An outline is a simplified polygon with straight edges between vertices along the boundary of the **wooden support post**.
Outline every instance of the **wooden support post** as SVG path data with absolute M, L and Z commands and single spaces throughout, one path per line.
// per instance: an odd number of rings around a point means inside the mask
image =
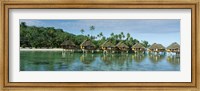
M 84 49 L 82 49 L 83 53 L 85 53 Z

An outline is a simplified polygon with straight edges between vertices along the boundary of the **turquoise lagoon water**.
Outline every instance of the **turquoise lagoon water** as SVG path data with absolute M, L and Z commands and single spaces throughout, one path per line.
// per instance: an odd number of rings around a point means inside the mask
M 96 53 L 92 54 L 90 53 L 86 54 L 78 53 L 68 53 L 64 54 L 61 52 L 48 52 L 50 51 L 45 52 L 21 51 L 20 54 L 20 71 L 180 71 L 180 57 L 176 56 L 160 55 L 140 54 L 132 54 L 134 53 L 126 54 L 108 54 Z

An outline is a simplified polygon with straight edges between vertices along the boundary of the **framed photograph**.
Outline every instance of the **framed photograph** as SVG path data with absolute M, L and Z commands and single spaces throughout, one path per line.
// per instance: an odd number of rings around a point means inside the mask
M 92 2 L 88 1 L 84 2 L 74 2 L 70 1 L 64 2 L 18 2 L 4 1 L 2 4 L 2 28 L 3 40 L 2 44 L 3 54 L 2 60 L 3 76 L 2 80 L 3 88 L 24 88 L 45 87 L 57 89 L 61 88 L 65 88 L 65 90 L 96 89 L 112 90 L 123 89 L 142 90 L 149 89 L 160 90 L 164 88 L 167 89 L 184 90 L 188 89 L 195 90 L 199 90 L 199 78 L 198 43 L 198 18 L 199 20 L 198 14 L 199 2 L 133 2 L 116 2 L 112 1 L 108 2 Z

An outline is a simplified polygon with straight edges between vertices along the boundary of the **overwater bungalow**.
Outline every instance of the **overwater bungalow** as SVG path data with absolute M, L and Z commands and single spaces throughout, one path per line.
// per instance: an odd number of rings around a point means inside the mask
M 123 43 L 123 42 L 119 42 L 116 46 L 121 52 L 127 52 L 128 54 L 129 48 L 126 44 Z
M 116 46 L 110 42 L 108 41 L 106 41 L 100 46 L 103 51 L 103 53 L 110 53 L 108 52 L 114 53 L 116 48 Z
M 140 43 L 136 43 L 136 44 L 132 46 L 132 50 L 136 53 L 145 53 L 145 47 Z
M 152 44 L 149 48 L 149 52 L 151 53 L 152 52 L 157 54 L 161 52 L 162 53 L 166 52 L 165 51 L 165 47 L 161 44 L 157 44 L 156 43 Z
M 83 41 L 80 46 L 80 47 L 83 52 L 84 53 L 88 53 L 86 52 L 91 51 L 93 53 L 95 49 L 95 45 L 93 44 L 91 40 L 87 39 L 88 40 Z
M 173 53 L 180 54 L 180 45 L 177 43 L 175 42 L 173 43 L 167 47 L 167 52 L 172 52 Z
M 63 51 L 67 51 L 74 52 L 74 50 L 76 47 L 76 46 L 73 41 L 69 40 L 64 41 L 61 45 L 61 46 L 63 49 Z

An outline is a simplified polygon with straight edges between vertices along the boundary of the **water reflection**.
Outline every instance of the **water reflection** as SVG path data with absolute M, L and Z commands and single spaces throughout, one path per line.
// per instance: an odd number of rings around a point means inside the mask
M 94 54 L 82 54 L 81 58 L 80 56 L 80 61 L 85 64 L 91 64 L 95 59 Z
M 55 68 L 53 69 L 66 69 L 70 68 L 70 66 L 75 62 L 73 61 L 77 58 L 76 57 L 74 54 L 66 53 L 65 55 L 64 53 L 64 57 L 62 53 L 62 58 L 60 60 L 56 60 L 56 57 L 55 60 L 54 62 L 56 63 L 52 63 L 55 65 L 51 65 Z
M 101 57 L 101 59 L 105 64 L 106 65 L 111 65 L 114 59 L 112 58 L 114 58 L 113 54 L 105 54 L 101 55 L 100 59 Z
M 119 55 L 115 57 L 116 59 L 116 64 L 120 66 L 123 66 L 125 62 L 127 62 L 129 59 L 129 55 L 127 54 L 121 54 L 121 56 Z
M 66 53 L 64 54 L 60 52 L 20 52 L 20 70 L 23 71 L 162 71 L 179 71 L 180 69 L 180 57 L 176 55 L 168 55 L 170 56 L 163 54 L 122 54 L 118 53 L 114 54 L 103 54 L 101 53 L 97 54 L 93 54 L 87 53 L 89 54 L 75 53 Z
M 179 65 L 180 63 L 180 59 L 179 55 L 169 55 L 171 56 L 167 56 L 167 60 L 170 64 L 175 65 Z
M 141 54 L 132 54 L 132 59 L 136 61 L 135 62 L 139 63 L 143 61 L 146 57 L 147 55 L 143 53 Z
M 149 54 L 149 56 L 148 56 L 151 62 L 155 64 L 159 62 L 165 58 L 165 54 Z

